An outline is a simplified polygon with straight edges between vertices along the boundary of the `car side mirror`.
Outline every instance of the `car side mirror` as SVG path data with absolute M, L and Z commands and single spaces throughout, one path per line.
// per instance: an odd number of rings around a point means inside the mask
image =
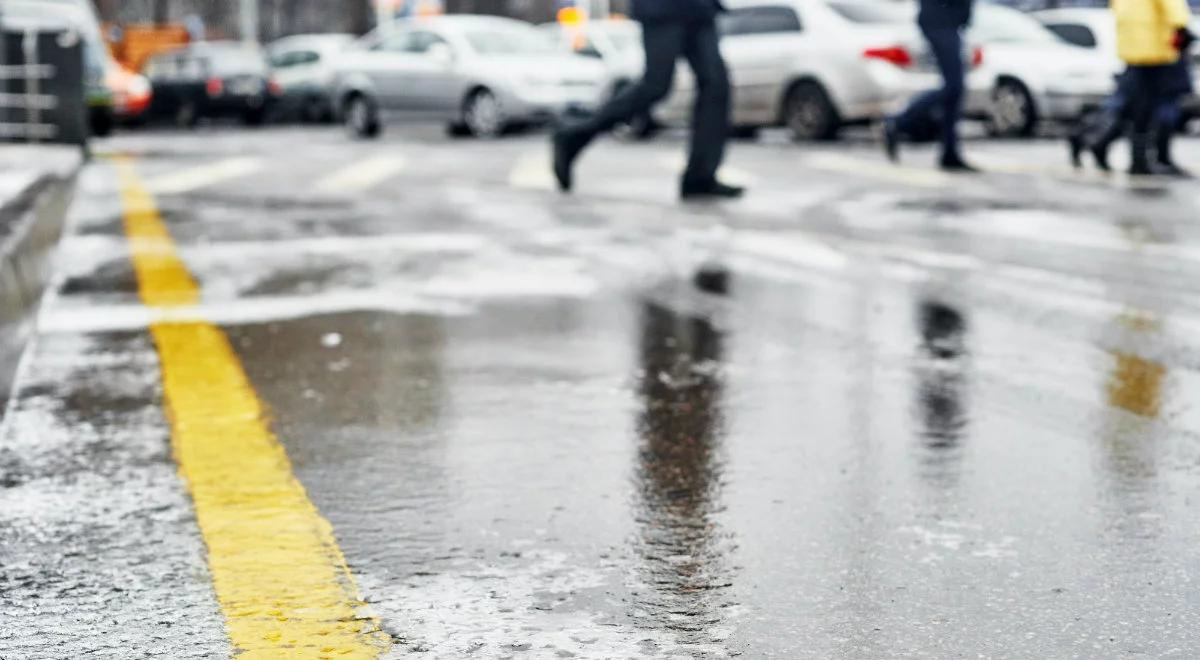
M 434 61 L 448 65 L 454 62 L 455 56 L 453 51 L 450 46 L 444 43 L 437 43 L 430 45 L 426 54 Z

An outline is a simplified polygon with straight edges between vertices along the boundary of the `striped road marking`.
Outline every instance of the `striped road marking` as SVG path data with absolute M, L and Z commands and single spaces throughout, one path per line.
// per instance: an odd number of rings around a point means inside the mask
M 364 606 L 330 525 L 317 510 L 294 475 L 284 449 L 269 429 L 261 404 L 225 334 L 210 322 L 157 322 L 150 328 L 160 356 L 165 404 L 171 421 L 173 452 L 194 502 L 198 525 L 208 550 L 208 562 L 230 640 L 242 658 L 376 658 L 393 644 Z M 132 160 L 117 160 L 127 233 L 142 302 L 153 310 L 194 305 L 201 299 L 198 286 L 181 261 L 149 190 L 141 183 Z
M 147 181 L 144 186 L 153 194 L 176 194 L 188 192 L 207 187 L 229 180 L 255 173 L 263 168 L 263 160 L 252 157 L 241 157 L 223 160 L 214 163 L 158 176 Z
M 551 156 L 548 149 L 544 151 L 528 153 L 518 158 L 509 176 L 509 186 L 516 188 L 522 188 L 538 190 L 554 190 L 557 185 L 554 177 Z
M 364 191 L 372 188 L 404 170 L 406 163 L 404 158 L 397 156 L 378 156 L 359 161 L 331 173 L 316 183 L 316 189 L 322 193 Z

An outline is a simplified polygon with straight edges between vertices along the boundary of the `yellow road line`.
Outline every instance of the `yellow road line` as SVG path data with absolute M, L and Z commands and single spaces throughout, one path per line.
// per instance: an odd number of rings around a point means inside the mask
M 208 322 L 158 323 L 150 328 L 160 356 L 166 405 L 171 422 L 174 455 L 194 501 L 198 525 L 208 549 L 208 561 L 229 636 L 241 659 L 274 658 L 377 658 L 393 641 L 366 610 L 328 522 L 321 516 L 294 475 L 284 449 L 269 429 L 262 406 L 224 332 Z M 183 265 L 153 200 L 130 160 L 117 160 L 127 230 L 143 303 L 156 308 L 192 305 L 199 301 L 199 287 Z

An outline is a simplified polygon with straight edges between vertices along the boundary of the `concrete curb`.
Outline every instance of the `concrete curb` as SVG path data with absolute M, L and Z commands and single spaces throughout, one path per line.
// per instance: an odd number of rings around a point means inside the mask
M 67 211 L 74 192 L 74 183 L 83 161 L 78 148 L 5 146 L 0 155 L 0 417 L 3 412 L 18 362 L 32 330 L 33 322 L 44 290 L 52 274 L 54 253 L 63 232 Z

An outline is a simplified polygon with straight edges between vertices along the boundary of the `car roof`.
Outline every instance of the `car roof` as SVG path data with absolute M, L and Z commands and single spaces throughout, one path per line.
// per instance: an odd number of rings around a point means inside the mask
M 514 19 L 496 16 L 476 15 L 439 15 L 437 16 L 426 16 L 398 19 L 391 24 L 396 27 L 426 27 L 432 29 L 442 29 L 457 30 L 475 28 L 534 28 L 527 22 Z

